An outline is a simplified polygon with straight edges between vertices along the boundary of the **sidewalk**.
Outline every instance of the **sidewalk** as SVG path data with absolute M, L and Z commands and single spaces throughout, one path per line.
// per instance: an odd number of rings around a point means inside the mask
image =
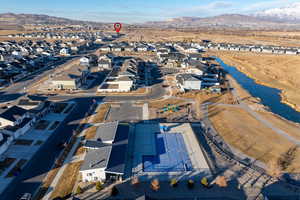
M 80 143 L 83 136 L 84 136 L 87 129 L 86 128 L 93 120 L 95 116 L 93 116 L 93 117 L 89 119 L 84 128 L 84 132 L 83 130 L 77 137 L 76 140 L 66 158 L 63 163 L 49 187 L 45 195 L 42 199 L 42 200 L 46 200 L 50 199 L 51 196 L 62 175 L 67 167 L 69 163 L 76 162 L 82 160 L 83 160 L 85 155 L 82 155 L 78 156 L 74 155 Z M 95 110 L 96 110 L 102 105 L 101 103 L 96 106 Z

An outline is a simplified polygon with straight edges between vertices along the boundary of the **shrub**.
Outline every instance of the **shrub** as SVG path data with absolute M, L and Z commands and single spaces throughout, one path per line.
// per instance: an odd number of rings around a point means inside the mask
M 97 191 L 99 191 L 103 189 L 103 184 L 99 181 L 97 181 L 95 186 Z
M 81 194 L 83 192 L 81 187 L 79 185 L 76 190 L 76 194 Z
M 188 180 L 187 185 L 187 186 L 189 189 L 193 189 L 194 187 L 194 181 L 192 180 Z
M 178 186 L 178 182 L 177 179 L 173 178 L 172 180 L 171 178 L 170 185 L 173 187 L 177 187 Z
M 118 195 L 119 192 L 117 188 L 115 187 L 117 186 L 113 186 L 111 190 L 111 196 L 115 196 Z
M 269 175 L 270 175 L 275 178 L 277 178 L 281 177 L 282 173 L 281 167 L 280 167 L 278 162 L 274 159 L 272 160 L 268 163 L 267 173 L 268 171 Z
M 227 181 L 225 177 L 226 176 L 218 176 L 216 180 L 216 184 L 220 187 L 227 187 Z
M 157 179 L 155 179 L 151 181 L 151 189 L 155 191 L 158 191 L 160 187 L 159 180 Z

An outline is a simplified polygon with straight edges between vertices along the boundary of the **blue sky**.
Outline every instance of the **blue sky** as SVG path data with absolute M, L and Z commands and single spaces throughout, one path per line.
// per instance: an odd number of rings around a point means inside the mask
M 286 6 L 288 4 L 300 1 L 300 0 L 110 0 L 106 1 L 102 0 L 1 0 L 0 12 L 28 13 L 37 14 L 45 14 L 55 16 L 65 17 L 75 19 L 96 21 L 109 22 L 113 22 L 117 21 L 129 23 L 136 23 L 150 21 L 164 20 L 175 17 L 189 16 L 204 17 L 232 13 L 247 14 L 266 9 Z

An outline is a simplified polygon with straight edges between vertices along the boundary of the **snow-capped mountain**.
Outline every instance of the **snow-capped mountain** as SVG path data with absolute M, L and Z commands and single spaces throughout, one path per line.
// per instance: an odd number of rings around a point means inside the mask
M 285 7 L 279 8 L 274 8 L 261 11 L 255 14 L 256 17 L 261 17 L 261 18 L 277 20 L 281 21 L 300 22 L 300 2 L 298 2 L 289 5 Z

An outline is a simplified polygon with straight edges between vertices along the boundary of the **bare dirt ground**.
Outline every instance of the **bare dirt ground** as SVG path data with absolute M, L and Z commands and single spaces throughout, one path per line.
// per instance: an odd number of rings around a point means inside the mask
M 223 60 L 227 64 L 237 67 L 241 71 L 257 81 L 259 83 L 270 87 L 277 88 L 282 90 L 282 101 L 287 104 L 300 111 L 300 95 L 299 91 L 300 85 L 300 56 L 284 55 L 259 54 L 255 53 L 243 52 L 227 52 L 223 51 L 221 52 L 214 52 L 210 53 L 217 56 Z

